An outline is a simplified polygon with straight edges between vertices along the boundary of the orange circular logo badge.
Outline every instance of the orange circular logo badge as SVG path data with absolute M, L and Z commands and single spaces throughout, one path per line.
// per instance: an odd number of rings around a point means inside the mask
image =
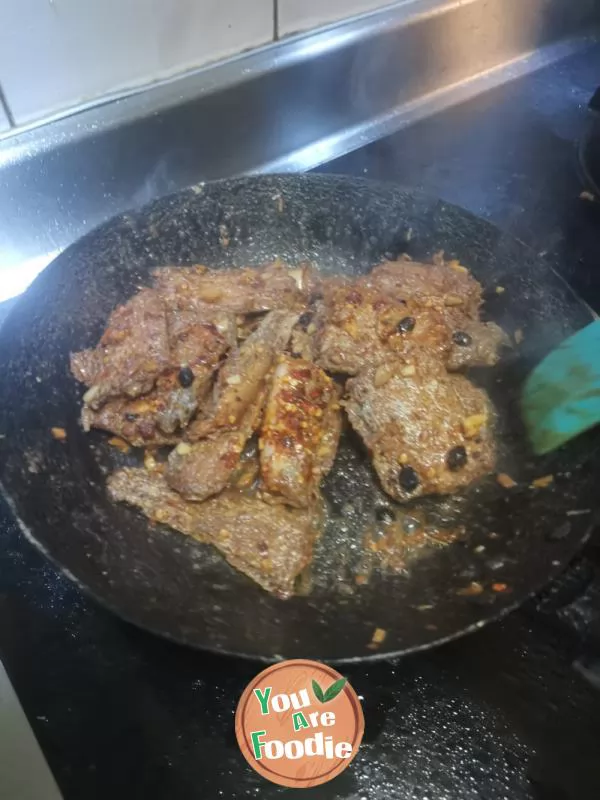
M 279 785 L 296 788 L 317 786 L 331 780 L 347 768 L 357 752 L 364 733 L 364 717 L 358 697 L 345 678 L 331 667 L 312 660 L 289 660 L 274 665 L 266 669 L 253 679 L 243 693 L 236 710 L 235 727 L 237 741 L 246 760 L 262 776 Z

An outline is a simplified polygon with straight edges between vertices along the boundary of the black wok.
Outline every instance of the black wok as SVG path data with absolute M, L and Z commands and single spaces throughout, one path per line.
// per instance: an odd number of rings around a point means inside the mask
M 463 210 L 395 186 L 344 177 L 302 175 L 244 178 L 205 185 L 167 198 L 109 221 L 72 246 L 45 270 L 16 305 L 0 335 L 0 480 L 25 535 L 82 587 L 123 618 L 152 631 L 195 647 L 264 659 L 298 657 L 340 661 L 397 654 L 428 647 L 478 627 L 512 609 L 561 570 L 584 541 L 592 526 L 600 469 L 600 430 L 592 431 L 551 456 L 536 460 L 529 451 L 518 415 L 518 390 L 529 368 L 565 336 L 589 322 L 590 312 L 557 275 L 530 253 L 526 247 Z M 491 478 L 462 498 L 426 500 L 410 513 L 425 513 L 435 526 L 463 524 L 467 536 L 446 547 L 431 547 L 403 572 L 374 571 L 367 583 L 358 586 L 354 579 L 362 567 L 364 530 L 375 528 L 376 505 L 386 502 L 358 442 L 346 434 L 334 469 L 324 485 L 330 518 L 316 551 L 310 591 L 285 601 L 274 598 L 227 565 L 214 551 L 164 527 L 154 526 L 132 508 L 109 502 L 105 488 L 106 473 L 128 458 L 107 445 L 103 433 L 84 434 L 78 422 L 82 389 L 69 374 L 69 352 L 96 344 L 111 311 L 146 283 L 154 266 L 199 262 L 214 266 L 259 264 L 279 256 L 286 262 L 314 261 L 324 272 L 362 273 L 387 256 L 405 252 L 422 260 L 441 248 L 468 265 L 487 291 L 485 313 L 512 333 L 521 328 L 525 341 L 508 352 L 501 366 L 472 376 L 489 390 L 499 414 L 500 468 L 519 482 L 512 491 L 501 487 Z M 533 478 L 552 473 L 555 482 L 546 489 L 530 489 Z M 59 442 L 50 435 L 52 426 L 65 427 L 68 439 Z M 378 647 L 371 643 L 376 627 L 387 633 Z

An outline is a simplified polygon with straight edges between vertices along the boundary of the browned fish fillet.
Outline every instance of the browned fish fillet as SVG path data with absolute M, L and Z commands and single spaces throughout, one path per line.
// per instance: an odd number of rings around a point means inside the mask
M 482 286 L 465 268 L 456 269 L 444 263 L 428 264 L 403 260 L 394 262 L 384 262 L 356 281 L 359 286 L 373 288 L 397 302 L 411 301 L 423 308 L 434 308 L 444 313 L 455 313 L 471 318 L 476 318 L 482 301 Z
M 470 367 L 494 366 L 498 362 L 500 347 L 508 345 L 508 337 L 496 324 L 481 322 L 479 315 L 482 299 L 482 286 L 466 268 L 455 262 L 444 262 L 442 257 L 438 256 L 435 263 L 431 265 L 408 261 L 386 262 L 376 267 L 367 275 L 360 279 L 359 283 L 377 290 L 389 297 L 403 299 L 416 321 L 413 336 L 414 344 L 429 347 L 428 340 L 418 341 L 418 329 L 423 327 L 422 314 L 426 309 L 443 321 L 447 334 L 446 366 L 450 371 Z
M 157 387 L 148 394 L 136 399 L 117 398 L 107 401 L 98 411 L 84 404 L 81 417 L 83 427 L 85 431 L 95 428 L 113 433 L 135 446 L 157 446 L 175 444 L 181 439 L 181 432 L 165 434 L 158 425 L 158 417 L 161 410 L 171 396 L 171 389 L 164 391 Z M 192 413 L 196 406 L 195 397 L 190 394 L 189 399 L 190 408 Z
M 293 327 L 298 316 L 285 311 L 273 311 L 266 315 L 257 328 L 229 357 L 219 374 L 215 390 L 215 400 L 204 416 L 199 418 L 190 427 L 187 438 L 192 441 L 205 437 L 212 432 L 221 428 L 233 428 L 237 427 L 249 408 L 253 406 L 263 391 L 276 357 L 287 345 Z
M 115 433 L 135 446 L 171 444 L 180 440 L 181 433 L 210 389 L 214 372 L 221 358 L 235 341 L 235 323 L 233 317 L 229 316 L 229 325 L 223 324 L 218 329 L 215 323 L 200 321 L 188 312 L 169 313 L 169 361 L 171 366 L 163 370 L 152 389 L 143 395 L 134 399 L 123 396 L 112 398 L 97 409 L 85 403 L 82 413 L 83 429 L 98 428 Z
M 281 357 L 275 371 L 259 440 L 261 474 L 266 489 L 293 506 L 309 506 L 318 497 L 320 481 L 332 466 L 338 444 L 341 425 L 337 386 L 323 371 L 310 362 L 289 357 Z
M 71 370 L 76 378 L 90 387 L 84 396 L 85 403 L 96 410 L 109 398 L 124 395 L 135 398 L 151 390 L 162 371 L 169 366 L 169 343 L 165 310 L 159 293 L 150 289 L 143 289 L 124 305 L 119 307 L 111 314 L 107 328 L 95 350 L 88 350 L 71 354 Z
M 455 371 L 470 367 L 479 367 L 494 366 L 499 360 L 501 348 L 509 345 L 509 339 L 507 335 L 499 326 L 492 322 L 484 322 L 478 321 L 470 321 L 455 329 L 452 334 L 452 344 L 446 365 L 448 370 Z
M 493 413 L 488 396 L 461 375 L 447 373 L 427 364 L 414 366 L 398 361 L 368 368 L 347 383 L 348 399 L 344 402 L 351 424 L 363 439 L 372 456 L 374 466 L 387 493 L 399 501 L 406 501 L 425 494 L 447 494 L 459 491 L 494 469 L 495 455 L 492 432 Z
M 162 267 L 154 271 L 155 286 L 169 298 L 188 297 L 202 303 L 213 304 L 221 309 L 238 314 L 249 314 L 273 310 L 300 310 L 306 304 L 309 292 L 313 290 L 316 280 L 314 271 L 308 266 L 292 269 L 277 262 L 259 268 L 210 270 L 202 266 L 186 268 L 180 267 Z
M 110 476 L 108 482 L 109 492 L 113 500 L 126 502 L 141 509 L 151 520 L 165 524 L 200 541 L 212 543 L 225 557 L 230 564 L 247 575 L 266 590 L 284 597 L 292 595 L 295 578 L 310 561 L 316 532 L 315 519 L 311 512 L 268 503 L 257 497 L 251 497 L 235 491 L 226 492 L 201 504 L 188 502 L 168 487 L 162 475 L 142 469 L 125 468 Z
M 316 361 L 326 369 L 355 375 L 365 368 L 399 356 L 412 358 L 415 363 L 424 356 L 430 361 L 433 356 L 452 370 L 470 366 L 488 366 L 497 362 L 499 346 L 507 340 L 495 324 L 480 322 L 481 285 L 463 268 L 455 269 L 445 264 L 429 265 L 401 261 L 380 265 L 368 274 L 330 294 L 326 300 L 325 321 L 316 335 L 317 349 Z
M 169 393 L 162 391 L 163 403 L 157 415 L 157 424 L 161 431 L 168 434 L 185 427 L 195 412 L 198 406 L 207 396 L 211 387 L 215 371 L 223 357 L 236 344 L 236 325 L 234 316 L 217 310 L 191 307 L 185 310 L 169 310 L 167 314 L 171 363 L 176 373 L 176 384 Z M 162 388 L 159 380 L 158 389 Z
M 318 356 L 317 363 L 327 370 L 354 375 L 370 365 L 377 364 L 397 355 L 414 353 L 415 357 L 424 350 L 444 361 L 451 344 L 451 332 L 443 316 L 437 310 L 409 305 L 407 301 L 400 301 L 375 289 L 357 284 L 350 284 L 335 292 L 330 298 L 325 313 L 326 321 L 317 337 Z
M 171 453 L 166 474 L 168 484 L 189 499 L 200 501 L 223 490 L 238 466 L 244 447 L 261 422 L 266 392 L 266 386 L 277 355 L 286 345 L 298 315 L 276 311 L 268 314 L 255 330 L 230 357 L 221 371 L 216 388 L 216 406 L 211 416 L 199 419 L 190 426 L 188 438 L 193 444 L 183 443 Z
M 190 500 L 201 501 L 220 492 L 228 485 L 233 474 L 239 466 L 240 458 L 248 440 L 257 428 L 261 420 L 266 393 L 264 386 L 244 414 L 237 429 L 229 430 L 218 430 L 209 437 L 192 444 L 181 442 L 169 455 L 165 478 L 170 487 Z

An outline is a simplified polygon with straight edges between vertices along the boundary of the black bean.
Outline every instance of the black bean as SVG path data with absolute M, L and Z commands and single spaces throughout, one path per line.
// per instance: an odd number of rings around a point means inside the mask
M 194 374 L 189 366 L 185 366 L 180 369 L 178 375 L 178 381 L 182 387 L 187 388 L 191 386 L 194 380 Z
M 455 331 L 452 335 L 452 339 L 455 344 L 464 347 L 472 345 L 472 338 L 467 332 L 463 331 Z
M 311 322 L 313 317 L 313 312 L 306 311 L 299 316 L 298 322 L 301 328 L 306 331 L 306 330 Z
M 389 507 L 385 506 L 379 506 L 375 508 L 375 514 L 376 520 L 385 524 L 391 524 L 395 519 L 393 511 Z
M 453 448 L 448 452 L 446 460 L 447 467 L 451 471 L 458 471 L 466 465 L 468 459 L 466 450 L 464 446 L 460 445 Z
M 128 412 L 124 414 L 124 416 L 125 420 L 129 422 L 134 422 L 137 420 L 138 416 L 137 414 L 129 412 Z
M 398 476 L 399 486 L 406 492 L 411 493 L 416 490 L 420 483 L 419 477 L 414 469 L 409 466 L 402 466 Z
M 402 333 L 406 333 L 410 332 L 414 329 L 416 322 L 415 318 L 410 316 L 402 319 L 400 321 L 397 325 L 398 332 Z

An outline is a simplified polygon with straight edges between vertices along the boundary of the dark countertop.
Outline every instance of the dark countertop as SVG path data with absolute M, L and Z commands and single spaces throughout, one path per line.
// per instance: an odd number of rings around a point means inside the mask
M 345 669 L 365 705 L 366 740 L 353 766 L 331 783 L 310 792 L 311 798 L 398 798 L 402 800 L 501 800 L 583 800 L 600 796 L 600 694 L 598 593 L 592 580 L 597 573 L 597 545 L 592 544 L 558 589 L 481 632 L 431 652 L 400 661 Z M 275 797 L 291 792 L 267 784 L 246 765 L 234 742 L 233 719 L 236 703 L 247 681 L 261 669 L 258 665 L 189 651 L 136 630 L 99 608 L 53 569 L 22 539 L 3 502 L 0 506 L 0 653 L 65 798 L 149 798 L 153 799 Z M 415 184 L 490 219 L 533 246 L 566 275 L 589 302 L 600 309 L 600 206 L 579 198 L 575 145 L 586 123 L 585 105 L 600 77 L 600 47 L 502 87 L 329 164 L 322 169 Z M 310 794 L 296 789 L 294 798 Z

